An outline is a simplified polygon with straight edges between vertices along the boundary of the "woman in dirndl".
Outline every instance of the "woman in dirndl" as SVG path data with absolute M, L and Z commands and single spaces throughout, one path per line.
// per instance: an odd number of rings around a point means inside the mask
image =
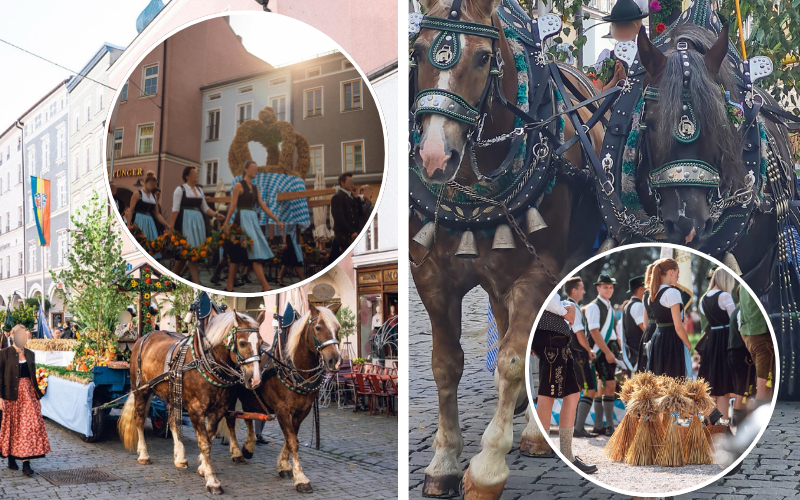
M 653 265 L 652 263 L 646 267 L 645 278 L 645 291 L 643 295 L 642 301 L 644 308 L 644 322 L 646 326 L 642 336 L 639 348 L 639 353 L 637 363 L 637 372 L 642 372 L 646 371 L 649 357 L 650 344 L 652 336 L 656 329 L 656 322 L 654 314 L 651 307 L 650 298 L 650 281 L 652 277 L 652 269 Z
M 198 184 L 199 172 L 196 166 L 187 166 L 183 171 L 182 176 L 184 184 L 176 188 L 173 195 L 172 212 L 170 220 L 170 229 L 182 234 L 186 239 L 188 245 L 193 249 L 201 246 L 206 240 L 206 229 L 203 214 L 223 220 L 224 216 L 208 207 L 202 187 Z M 180 276 L 188 265 L 191 277 L 193 283 L 200 284 L 198 263 L 178 258 L 172 270 L 176 275 Z
M 158 239 L 159 233 L 156 224 L 156 220 L 165 228 L 169 226 L 157 208 L 157 201 L 155 197 L 154 192 L 157 187 L 158 180 L 154 172 L 148 171 L 145 176 L 144 187 L 133 194 L 130 204 L 132 208 L 128 213 L 128 218 L 127 222 L 129 230 L 133 230 L 134 226 L 138 227 L 149 242 Z M 162 255 L 158 252 L 152 256 L 159 259 Z
M 670 258 L 665 258 L 654 262 L 651 274 L 650 295 L 650 306 L 656 321 L 656 329 L 652 336 L 648 364 L 648 370 L 657 375 L 664 375 L 675 378 L 692 378 L 690 351 L 691 347 L 687 333 L 683 325 L 681 313 L 683 304 L 680 290 L 674 286 L 678 283 L 679 270 L 677 261 Z
M 229 243 L 225 250 L 230 263 L 226 291 L 233 292 L 234 281 L 240 264 L 251 264 L 262 287 L 262 291 L 269 291 L 270 287 L 264 274 L 263 263 L 274 257 L 259 222 L 259 218 L 255 208 L 260 207 L 268 217 L 275 221 L 279 229 L 283 231 L 283 225 L 271 211 L 261 198 L 256 187 L 252 182 L 258 172 L 258 165 L 251 160 L 245 164 L 243 179 L 233 186 L 231 204 L 224 225 L 224 230 L 228 231 L 231 220 L 240 227 L 247 236 L 253 240 L 252 247 L 247 249 Z
M 22 473 L 30 477 L 34 472 L 30 465 L 30 459 L 41 458 L 51 451 L 39 401 L 43 395 L 37 384 L 35 358 L 33 351 L 24 348 L 30 333 L 21 325 L 17 325 L 12 328 L 11 335 L 15 344 L 0 351 L 0 409 L 3 417 L 0 426 L 0 456 L 8 457 L 8 469 L 18 470 L 17 458 L 22 460 Z
M 709 323 L 705 345 L 702 354 L 698 377 L 706 380 L 711 387 L 710 393 L 712 397 L 716 398 L 717 407 L 723 414 L 727 413 L 729 399 L 734 392 L 733 379 L 728 363 L 729 328 L 731 315 L 736 307 L 731 293 L 736 282 L 732 275 L 721 268 L 717 268 L 712 275 L 708 291 L 700 300 L 700 312 L 705 315 Z
M 296 231 L 292 231 L 288 234 L 283 234 L 283 251 L 281 257 L 281 266 L 277 278 L 277 283 L 281 286 L 285 286 L 283 279 L 286 273 L 289 268 L 294 268 L 300 281 L 304 280 L 303 267 L 303 254 L 302 249 L 297 240 L 297 236 Z

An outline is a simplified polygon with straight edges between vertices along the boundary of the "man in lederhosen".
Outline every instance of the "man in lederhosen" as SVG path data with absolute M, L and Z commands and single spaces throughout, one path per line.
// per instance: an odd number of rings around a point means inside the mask
M 613 415 L 614 411 L 614 396 L 616 388 L 615 373 L 620 349 L 615 331 L 615 318 L 610 299 L 613 294 L 616 280 L 607 274 L 603 273 L 594 284 L 598 293 L 598 297 L 587 305 L 584 312 L 591 337 L 590 344 L 596 356 L 594 363 L 595 370 L 597 374 L 599 397 L 595 397 L 594 401 L 595 415 L 595 423 L 593 431 L 598 434 L 603 433 L 607 436 L 611 436 L 614 431 Z M 606 427 L 602 426 L 604 415 L 606 420 Z
M 555 294 L 547 304 L 537 325 L 533 338 L 531 348 L 533 352 L 539 359 L 539 383 L 537 389 L 536 411 L 542 426 L 542 434 L 546 437 L 549 433 L 553 404 L 556 399 L 563 399 L 559 419 L 559 448 L 562 454 L 580 470 L 588 474 L 596 472 L 598 467 L 591 464 L 587 464 L 572 454 L 572 443 L 575 412 L 580 391 L 577 381 L 570 345 L 572 334 L 571 324 L 575 322 L 577 306 L 568 302 L 562 303 Z
M 639 352 L 639 348 L 645 327 L 644 322 L 644 305 L 642 301 L 645 289 L 644 282 L 644 276 L 637 276 L 629 280 L 629 290 L 626 292 L 631 295 L 629 300 L 623 309 L 622 321 L 620 323 L 622 335 L 623 345 L 622 359 L 626 365 L 627 369 L 633 372 L 637 371 L 637 363 Z
M 570 278 L 565 282 L 564 290 L 568 298 L 568 302 L 576 306 L 576 313 L 572 328 L 573 334 L 570 344 L 574 362 L 576 375 L 582 394 L 578 403 L 577 414 L 573 437 L 594 437 L 585 428 L 585 421 L 589 414 L 596 389 L 596 376 L 592 365 L 595 355 L 590 346 L 587 337 L 587 330 L 584 318 L 579 305 L 585 294 L 585 287 L 579 275 Z

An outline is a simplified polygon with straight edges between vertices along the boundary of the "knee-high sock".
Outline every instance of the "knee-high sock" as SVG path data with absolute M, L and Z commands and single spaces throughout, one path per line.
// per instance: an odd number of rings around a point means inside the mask
M 572 453 L 572 441 L 574 428 L 570 427 L 571 428 L 559 428 L 560 450 L 567 460 L 572 461 L 575 459 Z
M 614 396 L 602 396 L 602 406 L 604 411 L 605 417 L 607 423 L 607 427 L 613 427 L 614 425 L 613 419 L 614 407 Z
M 593 401 L 595 418 L 594 429 L 601 429 L 603 426 L 603 406 L 601 397 L 595 397 Z
M 585 423 L 591 409 L 592 401 L 591 397 L 586 396 L 582 396 L 580 400 L 577 409 L 577 415 L 574 427 L 580 429 L 585 429 Z
M 748 411 L 745 409 L 733 409 L 732 425 L 737 428 L 745 419 L 747 417 Z

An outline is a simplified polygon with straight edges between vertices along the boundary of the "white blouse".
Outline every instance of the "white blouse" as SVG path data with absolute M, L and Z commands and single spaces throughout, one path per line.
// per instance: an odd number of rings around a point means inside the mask
M 144 201 L 145 202 L 152 204 L 156 204 L 156 200 L 153 193 L 148 193 L 141 189 L 140 194 L 140 199 Z
M 660 298 L 659 303 L 663 306 L 669 308 L 676 304 L 682 304 L 682 300 L 681 295 L 679 290 L 675 288 L 671 288 L 663 293 Z M 668 288 L 668 285 L 662 284 L 659 289 L 659 291 L 664 288 Z
M 729 316 L 732 314 L 735 308 L 735 304 L 733 299 L 730 293 L 722 291 L 718 289 L 713 289 L 708 291 L 706 295 L 713 297 L 713 296 L 718 294 L 718 304 L 720 308 L 726 310 Z M 701 300 L 699 309 L 702 314 L 707 315 L 704 311 L 703 305 L 703 301 Z
M 183 193 L 183 189 L 185 189 L 187 199 L 188 198 L 201 198 L 202 200 L 200 207 L 203 213 L 207 213 L 209 209 L 203 191 L 196 186 L 193 188 L 186 184 L 181 185 L 176 188 L 173 195 L 173 200 L 172 211 L 177 213 L 180 209 Z

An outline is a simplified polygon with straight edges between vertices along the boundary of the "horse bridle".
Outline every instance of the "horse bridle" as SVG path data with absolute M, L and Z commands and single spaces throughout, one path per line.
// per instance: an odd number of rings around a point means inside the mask
M 236 367 L 239 368 L 243 366 L 260 360 L 260 353 L 258 352 L 252 356 L 246 358 L 240 353 L 237 341 L 230 342 L 235 347 L 228 349 L 234 352 L 236 359 Z M 235 336 L 238 332 L 254 332 L 259 334 L 260 330 L 256 328 L 239 328 L 237 327 L 232 330 L 231 335 Z

